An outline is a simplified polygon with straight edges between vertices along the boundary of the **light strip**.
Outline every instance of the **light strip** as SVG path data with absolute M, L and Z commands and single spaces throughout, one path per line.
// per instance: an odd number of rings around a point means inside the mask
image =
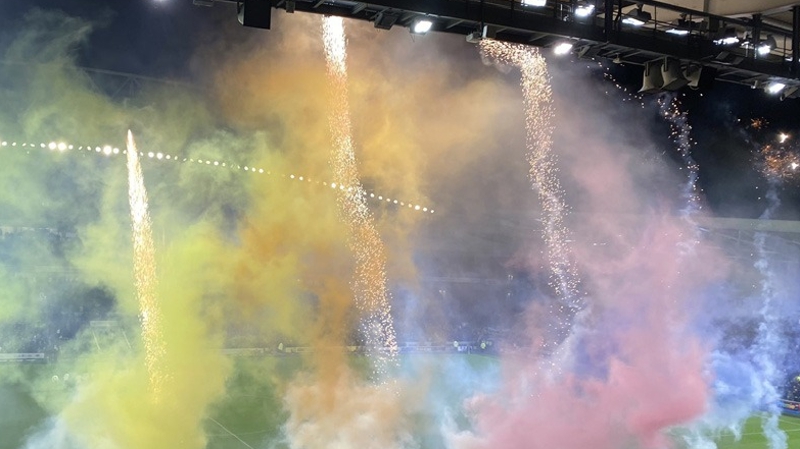
M 76 146 L 65 142 L 33 143 L 1 140 L 0 147 L 18 147 L 48 149 L 50 151 L 65 152 L 71 150 L 82 151 L 110 156 L 122 154 L 126 154 L 126 150 L 121 150 L 117 147 L 109 145 L 98 146 L 94 145 L 82 145 Z M 181 158 L 177 156 L 159 152 L 140 152 L 139 156 L 160 161 L 170 161 L 192 163 L 244 171 L 259 174 L 274 175 L 271 171 L 262 168 L 242 165 L 209 159 Z M 376 201 L 391 204 L 421 212 L 434 213 L 434 209 L 410 202 L 401 201 L 373 193 L 363 192 L 364 196 Z M 336 189 L 352 191 L 352 187 L 321 181 L 314 181 L 318 184 Z M 304 182 L 313 182 L 310 178 L 300 175 L 289 174 L 291 175 L 280 174 L 283 178 Z

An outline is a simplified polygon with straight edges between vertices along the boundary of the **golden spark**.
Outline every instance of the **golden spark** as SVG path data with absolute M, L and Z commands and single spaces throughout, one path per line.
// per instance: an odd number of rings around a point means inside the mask
M 387 256 L 384 245 L 375 226 L 373 217 L 366 203 L 367 194 L 360 180 L 352 136 L 352 129 L 348 99 L 346 52 L 346 42 L 342 17 L 329 17 L 323 18 L 323 38 L 328 74 L 332 97 L 329 124 L 333 139 L 333 151 L 331 159 L 335 184 L 350 186 L 337 191 L 337 202 L 341 216 L 345 219 L 350 232 L 349 245 L 355 256 L 356 266 L 352 283 L 357 307 L 365 316 L 361 323 L 369 346 L 376 352 L 375 374 L 386 375 L 390 365 L 396 364 L 398 350 L 393 322 L 385 268 Z
M 132 223 L 132 236 L 133 242 L 135 283 L 142 329 L 142 338 L 145 350 L 145 358 L 151 389 L 155 399 L 159 397 L 165 378 L 162 368 L 162 363 L 166 350 L 161 333 L 161 315 L 156 296 L 156 288 L 157 284 L 155 254 L 151 222 L 148 209 L 148 201 L 137 149 L 130 129 L 127 140 L 127 161 L 129 188 L 129 199 Z

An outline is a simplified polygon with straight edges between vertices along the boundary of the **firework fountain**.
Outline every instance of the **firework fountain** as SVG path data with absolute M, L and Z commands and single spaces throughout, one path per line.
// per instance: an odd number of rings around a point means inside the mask
M 334 174 L 334 182 L 338 187 L 337 203 L 341 215 L 348 224 L 350 234 L 349 241 L 356 260 L 355 272 L 352 283 L 357 307 L 363 315 L 362 326 L 368 344 L 376 357 L 374 374 L 385 376 L 390 365 L 395 364 L 398 350 L 392 317 L 385 270 L 386 260 L 385 249 L 377 230 L 366 200 L 367 194 L 360 181 L 352 137 L 347 84 L 346 48 L 343 19 L 336 17 L 324 17 L 323 22 L 323 37 L 328 75 L 332 93 L 331 109 L 329 113 L 329 123 L 333 139 L 333 151 L 331 162 Z
M 511 44 L 487 39 L 480 42 L 480 49 L 483 54 L 500 63 L 518 67 L 521 72 L 521 84 L 525 114 L 526 136 L 526 157 L 529 164 L 529 179 L 540 200 L 543 212 L 544 238 L 550 270 L 550 284 L 560 301 L 551 310 L 553 317 L 557 317 L 552 336 L 543 341 L 542 349 L 552 353 L 571 331 L 571 315 L 580 310 L 583 305 L 578 290 L 579 280 L 568 243 L 570 234 L 564 222 L 569 209 L 564 200 L 564 193 L 560 185 L 555 157 L 552 153 L 554 111 L 550 81 L 545 60 L 536 48 L 519 44 Z M 561 368 L 551 363 L 558 372 Z
M 671 137 L 684 165 L 682 169 L 688 172 L 682 191 L 682 198 L 685 204 L 681 211 L 682 216 L 694 224 L 693 216 L 702 209 L 698 190 L 699 166 L 692 156 L 692 149 L 694 142 L 691 136 L 692 127 L 689 123 L 688 114 L 682 107 L 678 94 L 665 94 L 658 100 L 660 111 L 663 117 L 670 124 Z
M 152 392 L 157 399 L 164 386 L 165 378 L 161 363 L 166 351 L 165 345 L 161 334 L 161 312 L 156 296 L 156 288 L 157 284 L 155 254 L 151 221 L 148 209 L 148 201 L 138 152 L 130 129 L 127 136 L 127 161 L 129 188 L 129 201 L 132 221 L 135 281 L 145 354 L 145 358 Z

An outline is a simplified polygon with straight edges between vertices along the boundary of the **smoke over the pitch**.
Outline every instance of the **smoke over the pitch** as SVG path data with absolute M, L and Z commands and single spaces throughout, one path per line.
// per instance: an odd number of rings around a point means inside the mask
M 556 70 L 554 147 L 568 213 L 564 215 L 580 294 L 587 305 L 557 352 L 538 351 L 556 319 L 539 202 L 527 176 L 525 119 L 518 72 L 501 73 L 483 64 L 477 51 L 457 36 L 410 37 L 405 29 L 377 30 L 369 24 L 348 22 L 348 84 L 354 148 L 368 203 L 386 250 L 386 271 L 400 340 L 446 343 L 482 338 L 504 340 L 500 375 L 493 359 L 466 362 L 411 356 L 390 374 L 392 389 L 375 385 L 367 374 L 369 362 L 349 348 L 362 342 L 351 282 L 356 264 L 347 243 L 348 229 L 337 210 L 331 163 L 328 93 L 319 16 L 278 14 L 271 32 L 242 30 L 231 20 L 208 32 L 191 65 L 200 83 L 146 83 L 133 94 L 101 83 L 76 66 L 76 52 L 93 32 L 88 22 L 51 12 L 36 12 L 3 50 L 10 63 L 0 67 L 0 139 L 37 145 L 0 148 L 0 212 L 2 231 L 0 318 L 3 352 L 49 351 L 59 359 L 32 377 L 26 370 L 2 367 L 2 380 L 22 384 L 50 416 L 19 443 L 33 447 L 207 447 L 221 432 L 239 432 L 217 414 L 232 394 L 264 389 L 278 398 L 267 407 L 250 443 L 308 448 L 336 445 L 358 447 L 466 447 L 659 448 L 669 444 L 666 432 L 723 403 L 717 385 L 749 382 L 751 367 L 715 351 L 721 332 L 702 319 L 732 263 L 681 218 L 686 181 L 652 137 L 649 117 L 621 106 L 573 66 Z M 145 401 L 149 384 L 137 316 L 124 156 L 102 150 L 105 144 L 122 149 L 127 128 L 136 133 L 152 217 L 165 354 L 163 367 L 173 381 L 162 401 Z M 247 362 L 226 356 L 222 348 L 263 348 L 274 353 L 290 345 L 311 348 L 301 355 Z M 753 410 L 752 401 L 733 397 L 727 409 L 740 420 Z M 728 315 L 753 315 L 724 297 Z M 77 145 L 65 152 L 38 146 L 52 141 Z M 247 388 L 238 383 L 243 364 L 250 369 Z

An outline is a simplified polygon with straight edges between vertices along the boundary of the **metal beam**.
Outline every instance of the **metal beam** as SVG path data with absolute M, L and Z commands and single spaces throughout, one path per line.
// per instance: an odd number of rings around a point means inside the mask
M 800 49 L 800 6 L 794 6 L 792 9 L 793 20 L 792 29 L 792 44 L 791 48 L 792 50 L 791 73 L 796 77 L 800 75 L 799 71 Z
M 800 43 L 799 24 L 792 32 L 765 24 L 757 16 L 754 20 L 719 16 L 653 0 L 607 0 L 602 4 L 596 0 L 595 4 L 600 8 L 592 17 L 579 20 L 572 16 L 574 0 L 549 0 L 547 7 L 533 7 L 522 4 L 522 0 L 369 0 L 365 2 L 348 0 L 295 0 L 297 11 L 346 17 L 361 20 L 373 20 L 377 13 L 390 9 L 406 19 L 398 21 L 398 25 L 409 26 L 411 19 L 419 15 L 429 15 L 435 22 L 433 31 L 469 35 L 487 25 L 499 30 L 495 38 L 499 40 L 548 46 L 561 39 L 577 41 L 577 48 L 590 49 L 611 44 L 622 47 L 619 52 L 632 54 L 629 50 L 639 51 L 635 56 L 622 62 L 642 65 L 650 60 L 668 56 L 679 59 L 684 64 L 695 64 L 714 67 L 719 71 L 716 79 L 743 84 L 742 79 L 755 77 L 761 80 L 780 78 L 789 86 L 800 87 L 800 68 L 796 63 L 788 64 L 788 49 L 756 59 L 739 47 L 724 47 L 713 44 L 713 30 L 697 29 L 690 36 L 676 37 L 666 33 L 667 22 L 655 23 L 656 18 L 685 13 L 694 20 L 717 21 L 746 31 L 755 36 L 768 31 L 779 39 L 792 39 L 792 57 L 796 62 L 800 56 L 795 46 Z M 635 6 L 639 2 L 653 11 L 653 21 L 641 28 L 622 26 L 621 19 L 623 9 Z M 584 54 L 603 55 L 598 51 L 585 51 Z M 717 57 L 723 52 L 730 55 L 728 59 Z M 276 6 L 283 0 L 269 0 Z

